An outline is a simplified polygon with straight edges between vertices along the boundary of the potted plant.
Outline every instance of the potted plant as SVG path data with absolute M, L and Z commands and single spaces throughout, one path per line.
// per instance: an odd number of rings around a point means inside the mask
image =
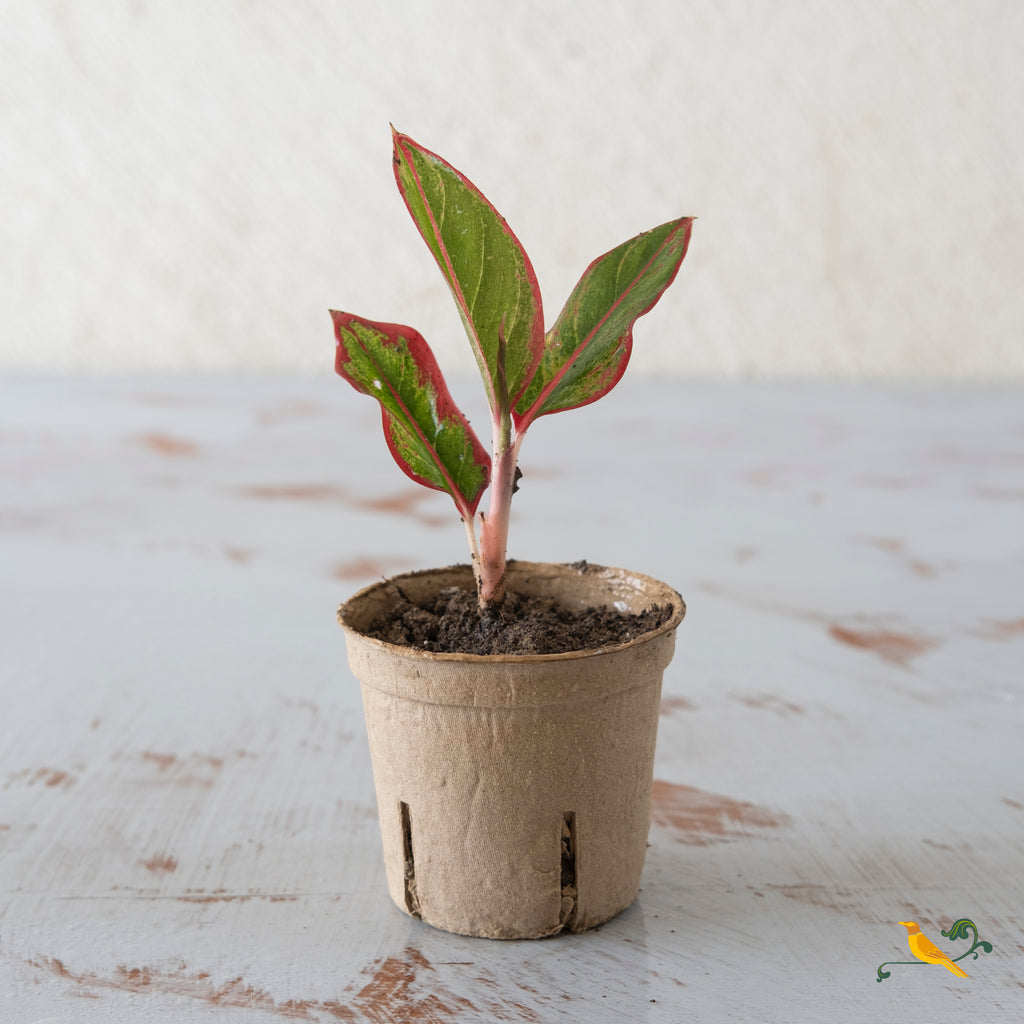
M 352 669 L 362 685 L 389 891 L 401 909 L 449 932 L 504 938 L 536 937 L 598 925 L 629 905 L 638 891 L 646 844 L 661 680 L 686 606 L 675 590 L 644 575 L 582 563 L 558 565 L 506 560 L 509 519 L 523 440 L 537 418 L 595 402 L 620 380 L 631 353 L 633 323 L 654 305 L 676 275 L 689 243 L 692 218 L 680 218 L 632 238 L 589 264 L 551 329 L 545 332 L 540 292 L 532 265 L 517 238 L 479 189 L 446 161 L 393 129 L 395 179 L 410 213 L 446 279 L 476 357 L 491 413 L 490 453 L 455 404 L 431 350 L 415 329 L 335 311 L 336 371 L 356 389 L 378 400 L 390 453 L 410 479 L 450 494 L 468 533 L 471 564 L 402 575 L 365 588 L 338 609 Z M 478 509 L 489 486 L 488 511 Z

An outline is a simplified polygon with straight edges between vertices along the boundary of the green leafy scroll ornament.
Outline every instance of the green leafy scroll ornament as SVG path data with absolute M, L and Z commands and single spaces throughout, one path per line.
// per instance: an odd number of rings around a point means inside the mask
M 936 963 L 945 966 L 954 973 L 966 976 L 962 969 L 951 966 L 973 954 L 975 960 L 979 959 L 979 950 L 990 954 L 993 950 L 993 946 L 990 942 L 980 939 L 976 925 L 969 919 L 959 919 L 947 930 L 942 930 L 941 934 L 951 940 L 970 938 L 969 933 L 973 933 L 973 941 L 971 947 L 959 957 L 950 958 L 935 947 L 920 931 L 915 922 L 899 922 L 908 928 L 908 942 L 912 951 L 919 958 L 914 961 L 896 961 L 883 963 L 878 968 L 876 981 L 880 982 L 890 977 L 892 973 L 883 969 L 889 966 L 896 965 L 917 966 Z

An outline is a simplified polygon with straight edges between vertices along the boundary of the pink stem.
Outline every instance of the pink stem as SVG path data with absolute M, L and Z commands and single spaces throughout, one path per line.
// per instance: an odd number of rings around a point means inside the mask
M 512 495 L 516 486 L 516 473 L 520 443 L 523 435 L 519 435 L 514 442 L 503 451 L 495 453 L 492 468 L 490 501 L 488 513 L 479 513 L 481 522 L 479 577 L 479 602 L 482 611 L 492 611 L 501 605 L 505 597 L 505 587 L 507 543 Z

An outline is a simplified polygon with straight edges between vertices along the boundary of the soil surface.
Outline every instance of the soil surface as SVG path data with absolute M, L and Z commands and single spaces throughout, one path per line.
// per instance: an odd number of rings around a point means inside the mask
M 458 587 L 443 589 L 432 601 L 416 604 L 403 596 L 386 615 L 375 621 L 366 632 L 371 637 L 395 644 L 434 652 L 513 655 L 561 653 L 596 649 L 627 642 L 661 626 L 672 614 L 671 606 L 655 606 L 640 613 L 626 613 L 605 606 L 580 610 L 565 608 L 550 598 L 520 595 L 509 591 L 498 614 L 481 615 L 475 593 Z

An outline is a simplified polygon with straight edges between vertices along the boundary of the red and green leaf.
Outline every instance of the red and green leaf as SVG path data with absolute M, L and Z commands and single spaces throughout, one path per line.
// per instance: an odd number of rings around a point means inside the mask
M 544 347 L 542 302 L 535 272 L 520 242 L 494 207 L 466 177 L 440 157 L 418 145 L 411 138 L 393 131 L 395 177 L 406 205 L 450 287 L 482 373 L 492 411 L 497 416 L 502 408 L 514 404 L 529 384 Z
M 430 348 L 418 332 L 407 326 L 369 321 L 344 312 L 331 311 L 337 341 L 335 371 L 360 391 L 377 399 L 381 407 L 384 432 L 390 451 L 401 469 L 416 482 L 451 494 L 463 518 L 472 519 L 489 480 L 491 458 L 453 400 Z
M 546 338 L 544 351 L 530 384 L 515 403 L 513 413 L 517 429 L 523 431 L 536 417 L 585 405 L 599 399 L 616 385 L 624 372 L 631 353 L 633 324 L 653 307 L 675 277 L 689 244 L 692 218 L 681 218 L 636 236 L 595 260 L 585 271 Z

